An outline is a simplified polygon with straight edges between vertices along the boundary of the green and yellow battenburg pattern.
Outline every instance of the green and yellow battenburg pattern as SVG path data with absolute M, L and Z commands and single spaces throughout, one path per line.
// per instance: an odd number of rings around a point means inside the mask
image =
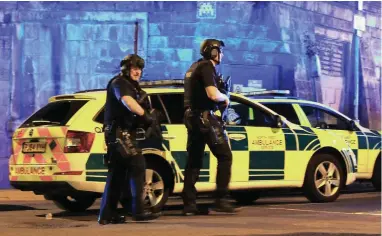
M 315 152 L 328 145 L 325 139 L 336 139 L 332 136 L 328 135 L 324 131 L 304 126 L 289 124 L 282 128 L 227 125 L 226 129 L 233 155 L 232 174 L 230 188 L 235 189 L 246 189 L 256 187 L 301 187 L 303 183 L 306 167 Z M 103 156 L 106 151 L 104 140 L 104 134 L 96 132 L 93 145 L 90 153 L 82 153 L 68 154 L 62 159 L 61 168 L 70 167 L 69 171 L 82 171 L 82 174 L 73 176 L 52 176 L 50 181 L 59 181 L 68 183 L 78 190 L 84 191 L 103 192 L 108 171 L 103 162 Z M 144 153 L 161 159 L 171 168 L 175 184 L 173 193 L 177 194 L 181 192 L 188 155 L 186 150 L 187 136 L 187 130 L 183 124 L 163 124 L 162 133 L 168 136 L 163 142 L 149 141 L 143 142 L 141 147 Z M 94 133 L 96 127 L 102 127 L 102 125 L 94 121 L 94 117 L 102 108 L 106 97 L 104 92 L 93 92 L 89 93 L 72 95 L 77 99 L 90 99 L 82 111 L 73 116 L 73 121 L 70 125 L 70 130 L 74 130 Z M 206 145 L 197 187 L 198 191 L 213 191 L 216 187 L 217 160 Z M 359 149 L 372 147 L 376 150 L 382 145 L 378 141 L 379 133 L 371 132 L 367 134 L 360 133 L 358 139 Z M 146 93 L 165 94 L 182 93 L 184 89 L 176 88 L 147 88 Z M 25 181 L 36 181 L 36 176 L 17 176 L 13 171 L 9 177 L 14 180 Z M 345 142 L 338 139 L 337 144 L 330 146 L 339 151 L 348 148 Z M 25 160 L 20 157 L 17 162 L 11 163 L 10 168 L 19 165 L 24 165 Z M 353 174 L 350 169 L 348 176 Z M 69 167 L 66 163 L 70 163 Z

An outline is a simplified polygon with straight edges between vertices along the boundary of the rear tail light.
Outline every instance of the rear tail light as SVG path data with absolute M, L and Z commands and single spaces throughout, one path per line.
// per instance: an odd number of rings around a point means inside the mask
M 76 131 L 68 131 L 66 137 L 65 145 L 64 150 L 65 153 L 88 153 L 90 150 L 92 146 L 94 139 L 95 134 L 93 133 L 84 132 Z

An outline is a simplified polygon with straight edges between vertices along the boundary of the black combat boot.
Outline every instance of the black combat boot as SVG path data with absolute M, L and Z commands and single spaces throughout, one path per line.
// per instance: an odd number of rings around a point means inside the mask
M 217 212 L 232 213 L 237 213 L 239 210 L 236 208 L 230 203 L 225 199 L 221 198 L 217 198 L 219 199 L 216 199 L 214 205 L 213 210 Z
M 108 219 L 99 219 L 98 222 L 100 225 L 115 224 L 121 224 L 126 222 L 125 216 L 121 215 L 116 215 Z
M 159 217 L 161 215 L 160 211 L 159 213 L 153 213 L 148 211 L 144 211 L 144 212 L 133 215 L 132 220 L 135 221 L 148 221 L 153 220 Z
M 197 204 L 188 204 L 184 206 L 183 212 L 182 212 L 184 216 L 188 216 L 201 215 L 207 215 L 209 214 L 209 210 L 206 208 L 207 209 L 201 208 L 199 208 L 195 205 Z

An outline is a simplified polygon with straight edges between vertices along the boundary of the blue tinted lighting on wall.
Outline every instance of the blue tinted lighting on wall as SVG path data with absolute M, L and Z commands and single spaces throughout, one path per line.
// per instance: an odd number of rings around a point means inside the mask
M 193 55 L 193 50 L 191 49 L 178 49 L 177 52 L 178 56 L 180 61 L 192 61 Z
M 18 40 L 21 40 L 24 36 L 24 25 L 22 24 L 18 25 L 16 25 L 16 35 Z

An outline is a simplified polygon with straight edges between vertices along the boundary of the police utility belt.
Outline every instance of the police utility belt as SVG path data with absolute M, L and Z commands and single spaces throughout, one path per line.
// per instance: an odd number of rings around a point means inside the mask
M 216 116 L 214 112 L 218 110 L 211 110 L 195 109 L 187 108 L 185 112 L 185 117 L 186 119 L 193 118 L 198 118 L 202 124 L 202 125 L 206 127 L 210 126 L 210 118 L 214 119 L 220 123 L 222 123 L 220 117 Z M 187 127 L 187 124 L 186 125 Z
M 225 126 L 220 117 L 219 117 L 214 114 L 214 110 L 200 110 L 188 108 L 185 112 L 185 124 L 187 129 L 192 130 L 198 129 L 203 134 L 207 135 L 213 144 L 222 144 L 225 140 L 225 135 L 223 130 Z
M 138 128 L 134 130 L 123 129 L 123 128 L 116 126 L 114 123 L 110 125 L 106 125 L 104 129 L 105 133 L 105 141 L 108 147 L 107 155 L 110 162 L 113 152 L 117 152 L 123 158 L 128 158 L 140 154 L 140 150 L 137 146 L 137 141 L 145 139 L 145 130 L 141 128 Z

